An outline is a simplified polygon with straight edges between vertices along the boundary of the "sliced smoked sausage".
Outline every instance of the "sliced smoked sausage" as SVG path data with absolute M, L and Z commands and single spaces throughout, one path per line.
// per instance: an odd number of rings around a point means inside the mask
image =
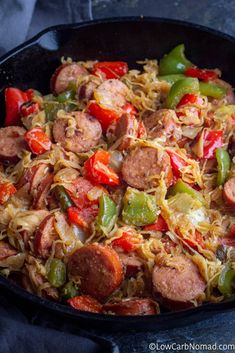
M 138 125 L 137 119 L 133 116 L 129 114 L 123 114 L 118 120 L 116 125 L 115 134 L 116 140 L 121 139 L 120 144 L 118 147 L 119 150 L 128 149 L 131 143 L 131 140 L 129 136 L 137 137 Z
M 152 276 L 153 284 L 153 289 L 156 295 L 160 297 L 165 305 L 176 309 L 179 304 L 187 304 L 191 301 L 195 299 L 204 292 L 206 286 L 204 281 L 199 272 L 198 267 L 194 264 L 192 260 L 188 259 L 185 255 L 179 255 L 172 258 L 172 262 L 176 265 L 172 267 L 165 265 L 161 266 L 159 265 L 155 265 Z
M 139 315 L 143 316 L 144 315 L 155 315 L 159 313 L 159 308 L 158 304 L 154 301 L 148 298 L 137 298 L 133 299 L 129 299 L 120 301 L 116 303 L 108 303 L 103 306 L 103 312 L 117 315 L 126 316 L 131 315 L 135 316 Z
M 124 83 L 117 79 L 108 79 L 110 80 L 106 80 L 100 85 L 98 87 L 94 92 L 94 95 L 97 102 L 103 106 L 108 107 L 111 109 L 114 108 L 119 108 L 123 107 L 126 102 L 126 100 L 128 93 L 128 88 Z
M 80 112 L 74 112 L 66 114 L 62 117 L 56 119 L 53 125 L 53 135 L 55 141 L 61 143 L 62 147 L 66 150 L 78 153 L 89 151 L 93 147 L 97 144 L 102 134 L 102 129 L 100 123 L 93 117 L 86 113 Z M 69 125 L 73 127 L 68 130 Z
M 166 185 L 169 186 L 171 185 L 173 177 L 170 159 L 168 155 L 165 151 L 149 147 L 139 147 L 130 152 L 123 162 L 122 171 L 123 178 L 126 183 L 131 186 L 138 189 L 148 189 L 154 187 L 158 185 L 158 179 L 160 178 L 160 174 L 164 171 Z
M 50 81 L 51 91 L 56 94 L 59 94 L 65 91 L 68 87 L 70 82 L 76 82 L 77 79 L 81 76 L 87 75 L 89 73 L 88 72 L 84 67 L 79 64 L 75 63 L 66 64 L 63 64 L 58 67 L 52 76 Z
M 46 257 L 49 255 L 49 251 L 52 245 L 54 240 L 58 238 L 58 237 L 55 231 L 54 225 L 55 219 L 54 215 L 50 214 L 41 222 L 34 235 L 34 250 L 36 254 L 42 256 L 42 257 Z
M 1 128 L 0 131 L 0 160 L 6 160 L 12 162 L 16 161 L 19 159 L 19 155 L 22 151 L 22 150 L 28 148 L 26 147 L 26 143 L 24 140 L 24 135 L 26 131 L 24 128 L 16 126 L 8 126 L 10 127 Z
M 174 116 L 176 119 L 176 115 L 174 110 L 166 109 L 161 109 L 147 116 L 143 119 L 144 126 L 145 126 L 148 138 L 152 139 L 163 136 L 167 138 L 167 139 L 171 138 L 175 140 L 179 140 L 181 137 L 181 131 L 180 127 L 178 127 L 174 119 Z M 169 143 L 169 140 L 166 141 Z
M 230 179 L 224 184 L 223 194 L 225 201 L 226 201 L 232 206 L 235 208 L 235 177 Z
M 108 246 L 97 244 L 90 244 L 82 247 L 75 251 L 71 256 L 68 262 L 68 270 L 71 276 L 78 276 L 81 281 L 81 289 L 83 293 L 90 295 L 98 300 L 103 301 L 109 297 L 120 285 L 123 279 L 123 271 L 122 264 L 116 252 Z

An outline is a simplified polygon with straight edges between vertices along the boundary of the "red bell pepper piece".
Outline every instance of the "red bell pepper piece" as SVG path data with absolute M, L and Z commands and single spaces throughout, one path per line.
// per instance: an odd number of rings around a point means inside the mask
M 218 74 L 216 71 L 212 70 L 199 69 L 199 68 L 192 67 L 187 69 L 186 69 L 185 73 L 184 71 L 185 76 L 198 78 L 200 80 L 206 81 L 213 80 L 217 78 L 218 78 Z
M 108 165 L 110 158 L 110 154 L 106 151 L 100 150 L 96 152 L 85 162 L 84 167 L 84 174 L 87 178 L 96 183 L 101 184 L 116 186 L 120 184 L 119 176 L 113 171 L 113 169 L 108 166 Z
M 95 64 L 94 64 L 92 72 L 92 74 L 96 75 L 100 75 L 100 74 L 106 79 L 117 79 L 121 77 L 127 73 L 128 71 L 128 66 L 126 62 L 118 61 L 114 62 L 99 62 Z
M 192 94 L 186 94 L 186 96 L 185 94 L 177 105 L 177 109 L 178 108 L 185 105 L 195 105 L 193 104 L 201 105 L 203 104 L 203 100 L 200 96 Z
M 83 229 L 87 229 L 89 226 L 89 225 L 95 218 L 98 214 L 98 208 L 88 207 L 81 209 L 80 209 L 76 207 L 69 207 L 67 210 L 68 213 L 68 217 L 71 223 L 77 225 Z
M 51 146 L 52 144 L 49 138 L 45 133 L 42 128 L 38 127 L 36 127 L 31 129 L 26 132 L 24 137 L 30 148 L 33 153 L 39 155 L 37 154 L 42 154 L 47 151 L 51 149 Z
M 9 182 L 4 182 L 6 183 L 0 183 L 0 204 L 3 205 L 10 197 L 10 196 L 14 194 L 17 190 L 14 185 Z
M 83 295 L 79 296 L 76 296 L 69 299 L 68 300 L 69 305 L 75 309 L 88 312 L 96 313 L 100 313 L 102 310 L 102 305 L 95 299 L 88 295 Z
M 204 240 L 202 234 L 196 230 L 195 232 L 195 236 L 194 239 L 184 239 L 184 240 L 191 248 L 196 249 L 198 248 L 198 244 L 201 248 L 204 248 Z
M 113 240 L 111 244 L 112 244 L 113 247 L 117 247 L 120 248 L 126 252 L 132 252 L 136 250 L 140 244 L 140 239 L 136 237 L 132 231 L 124 231 L 121 237 Z
M 37 113 L 39 110 L 39 104 L 37 102 L 33 102 L 30 101 L 23 103 L 20 108 L 20 110 L 21 116 L 26 117 L 34 113 Z
M 145 231 L 156 231 L 167 232 L 169 229 L 167 224 L 164 219 L 160 214 L 154 224 L 146 225 L 144 228 Z
M 87 107 L 88 112 L 97 119 L 100 123 L 104 132 L 105 132 L 111 123 L 119 119 L 119 114 L 115 111 L 110 109 L 104 108 L 102 106 L 95 102 L 91 102 Z
M 132 115 L 136 115 L 137 113 L 137 111 L 135 107 L 130 103 L 126 103 L 122 108 L 122 109 L 124 112 L 125 113 Z
M 5 89 L 5 101 L 6 109 L 5 126 L 20 125 L 21 121 L 20 110 L 21 105 L 29 100 L 28 94 L 24 92 L 19 89 L 12 87 L 10 87 Z
M 172 151 L 171 150 L 167 150 L 167 152 L 170 158 L 171 162 L 171 163 L 173 174 L 175 178 L 179 178 L 181 175 L 180 169 L 183 167 L 188 165 L 188 163 L 182 158 L 178 155 Z
M 203 142 L 204 142 L 203 147 L 203 158 L 208 159 L 213 159 L 215 154 L 215 150 L 218 148 L 222 147 L 223 143 L 223 131 L 221 130 L 206 130 L 204 131 Z

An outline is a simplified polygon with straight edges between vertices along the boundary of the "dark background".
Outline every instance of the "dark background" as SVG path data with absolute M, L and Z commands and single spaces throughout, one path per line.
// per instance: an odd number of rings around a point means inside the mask
M 208 26 L 235 36 L 235 23 L 234 19 L 235 9 L 235 1 L 231 0 L 206 0 L 202 1 L 192 0 L 99 0 L 88 1 L 76 0 L 44 0 L 0 0 L 0 55 L 16 46 L 48 26 L 65 23 L 78 22 L 84 20 L 118 16 L 148 16 L 165 17 L 184 20 Z M 215 344 L 213 343 L 224 344 L 235 343 L 234 331 L 235 321 L 235 313 L 227 313 L 218 315 L 206 321 L 183 328 L 178 328 L 171 330 L 155 332 L 135 332 L 133 327 L 133 332 L 128 332 L 124 331 L 109 333 L 102 331 L 97 332 L 91 329 L 90 332 L 97 334 L 106 338 L 111 338 L 118 344 L 120 352 L 129 353 L 143 353 L 151 352 L 148 346 L 151 342 L 158 343 L 198 343 Z M 223 349 L 215 352 L 231 352 L 231 351 Z M 39 323 L 43 324 L 43 319 L 38 319 Z M 167 350 L 164 352 L 171 352 Z

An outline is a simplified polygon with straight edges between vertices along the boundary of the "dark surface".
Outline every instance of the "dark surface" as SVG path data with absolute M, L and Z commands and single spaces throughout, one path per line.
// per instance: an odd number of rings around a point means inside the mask
M 115 0 L 93 0 L 93 17 L 96 18 L 126 15 L 142 15 L 161 16 L 189 20 L 195 23 L 203 24 L 213 28 L 222 30 L 227 33 L 235 35 L 235 24 L 234 19 L 235 1 L 213 1 L 208 0 L 204 1 L 189 0 L 183 1 L 135 0 L 125 0 L 121 1 Z M 97 333 L 102 336 L 107 337 L 112 337 L 114 341 L 118 342 L 121 352 L 131 352 L 140 353 L 150 352 L 148 346 L 150 342 L 167 343 L 212 343 L 224 344 L 234 343 L 234 335 L 235 313 L 230 313 L 219 315 L 203 322 L 178 329 L 174 329 L 163 331 L 156 329 L 154 333 L 147 330 L 144 334 L 123 330 L 112 334 L 99 331 L 90 330 L 90 332 Z M 18 28 L 14 28 L 15 16 L 10 23 L 10 17 L 5 16 L 1 16 L 1 28 L 8 28 L 4 34 L 0 33 L 0 46 L 4 42 L 9 44 L 6 46 L 7 50 L 23 41 L 27 34 L 28 38 L 46 26 L 85 19 L 89 11 L 83 7 L 78 11 L 79 1 L 66 1 L 67 6 L 63 6 L 63 1 L 57 1 L 55 6 L 52 1 L 44 2 L 40 0 L 42 6 L 37 5 L 36 11 L 33 16 L 33 20 L 23 21 L 22 12 L 20 17 L 23 23 Z M 21 2 L 27 3 L 28 9 L 32 11 L 34 0 L 25 0 Z M 37 322 L 44 326 L 46 321 L 37 314 Z M 7 7 L 10 1 L 1 0 L 0 4 Z M 219 349 L 215 351 L 231 352 L 233 350 Z M 51 320 L 51 325 L 58 325 L 57 321 Z M 218 52 L 222 55 L 220 47 L 217 46 Z M 74 333 L 78 333 L 78 330 L 74 328 Z M 206 350 L 198 350 L 199 353 Z M 21 11 L 20 6 L 17 10 Z M 12 1 L 18 3 L 21 1 Z M 54 317 L 50 316 L 49 320 Z M 165 352 L 171 351 L 166 349 Z M 234 55 L 234 51 L 230 54 Z

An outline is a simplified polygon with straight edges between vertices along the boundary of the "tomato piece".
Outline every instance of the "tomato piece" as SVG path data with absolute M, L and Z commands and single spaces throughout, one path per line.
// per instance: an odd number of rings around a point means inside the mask
M 20 113 L 20 109 L 21 105 L 29 100 L 27 94 L 19 89 L 12 87 L 10 87 L 5 89 L 5 101 L 6 109 L 5 126 L 20 125 L 21 121 Z
M 171 150 L 167 150 L 167 152 L 170 158 L 171 162 L 171 163 L 173 174 L 176 177 L 174 178 L 179 178 L 181 175 L 181 171 L 179 170 L 183 167 L 188 165 L 188 163 L 182 158 L 178 155 L 172 151 Z
M 132 252 L 136 250 L 140 244 L 140 239 L 136 237 L 133 231 L 124 231 L 121 237 L 113 240 L 111 244 L 112 244 L 113 247 L 117 247 L 120 248 L 126 252 Z
M 163 217 L 160 214 L 154 224 L 146 225 L 144 228 L 145 231 L 156 231 L 167 232 L 169 229 L 167 224 Z
M 34 154 L 42 154 L 47 151 L 51 149 L 51 146 L 52 144 L 49 138 L 45 133 L 42 128 L 38 127 L 36 127 L 29 130 L 25 133 L 25 140 L 28 144 L 31 150 Z
M 112 168 L 108 166 L 110 155 L 107 151 L 100 150 L 96 152 L 84 163 L 84 174 L 87 178 L 96 183 L 101 184 L 116 186 L 120 184 L 120 180 L 118 175 L 114 172 Z
M 117 79 L 121 77 L 127 73 L 128 71 L 128 66 L 126 62 L 118 61 L 114 61 L 116 62 L 99 62 L 95 64 L 94 64 L 92 72 L 92 74 L 96 75 L 100 75 L 105 79 Z
M 194 104 L 201 105 L 203 104 L 203 100 L 200 96 L 193 94 L 187 94 L 183 96 L 180 101 L 177 105 L 177 109 L 178 108 L 185 105 L 190 105 Z
M 208 159 L 213 159 L 215 156 L 215 150 L 218 148 L 222 147 L 223 143 L 223 131 L 221 130 L 210 130 L 212 131 L 207 130 L 205 132 L 204 130 L 203 143 L 203 158 Z
M 98 206 L 97 208 L 89 207 L 81 209 L 80 209 L 76 207 L 69 207 L 67 210 L 68 213 L 68 217 L 71 223 L 77 225 L 83 229 L 87 229 L 88 228 L 90 223 L 95 219 L 98 214 Z
M 39 110 L 39 104 L 37 102 L 33 102 L 30 101 L 23 103 L 20 108 L 20 112 L 21 116 L 26 117 L 34 113 L 37 113 Z
M 102 305 L 95 299 L 88 295 L 83 295 L 79 296 L 76 296 L 69 299 L 68 298 L 68 303 L 75 309 L 79 310 L 84 311 L 95 313 L 100 313 L 102 309 Z
M 0 186 L 0 203 L 1 205 L 8 201 L 8 200 L 12 194 L 13 195 L 17 190 L 14 185 L 9 182 L 5 182 L 7 183 L 1 183 Z
M 104 108 L 100 105 L 98 103 L 92 102 L 90 103 L 89 103 L 87 107 L 88 113 L 89 113 L 97 119 L 100 123 L 104 132 L 106 131 L 110 124 L 119 119 L 119 114 L 115 111 L 111 109 Z
M 126 103 L 122 108 L 122 109 L 124 112 L 125 113 L 132 115 L 136 115 L 137 113 L 137 109 L 130 103 Z
M 219 77 L 217 72 L 213 70 L 209 70 L 201 69 L 193 67 L 186 69 L 185 73 L 184 71 L 185 76 L 198 78 L 200 80 L 206 81 L 213 80 Z

